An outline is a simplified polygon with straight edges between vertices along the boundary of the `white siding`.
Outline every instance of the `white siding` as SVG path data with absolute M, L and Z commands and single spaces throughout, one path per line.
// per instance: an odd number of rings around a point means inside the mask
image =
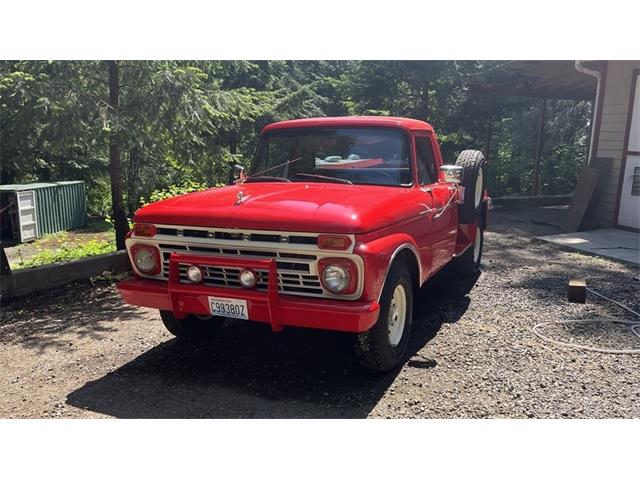
M 633 71 L 640 68 L 640 61 L 608 61 L 606 79 L 603 101 L 601 122 L 596 156 L 612 158 L 613 160 L 610 176 L 607 180 L 605 193 L 600 201 L 596 217 L 596 228 L 609 227 L 616 223 L 614 216 L 624 144 L 624 136 L 626 128 Z

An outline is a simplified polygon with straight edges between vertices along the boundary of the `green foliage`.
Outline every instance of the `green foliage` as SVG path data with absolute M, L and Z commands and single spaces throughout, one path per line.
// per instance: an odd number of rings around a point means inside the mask
M 120 102 L 117 110 L 108 107 L 107 67 L 103 61 L 0 61 L 0 175 L 3 183 L 85 179 L 89 213 L 102 216 L 111 215 L 110 185 L 108 171 L 108 138 L 117 139 L 122 155 L 123 190 L 127 212 L 131 218 L 143 198 L 145 203 L 163 196 L 225 183 L 231 165 L 238 162 L 247 166 L 256 146 L 259 132 L 266 124 L 283 119 L 331 115 L 394 115 L 425 119 L 436 128 L 445 161 L 452 163 L 461 150 L 471 148 L 486 150 L 489 129 L 493 132 L 490 150 L 489 186 L 493 196 L 530 194 L 539 100 L 490 96 L 478 92 L 472 85 L 486 72 L 494 79 L 508 80 L 509 74 L 495 67 L 499 62 L 485 61 L 120 61 Z M 548 102 L 546 133 L 540 173 L 542 193 L 567 193 L 573 189 L 586 156 L 590 103 L 556 100 Z
M 87 187 L 87 211 L 89 215 L 96 216 L 104 218 L 110 216 L 111 212 L 111 194 L 110 185 L 108 179 L 103 177 L 99 177 L 91 184 Z
M 173 185 L 165 189 L 155 190 L 151 193 L 148 199 L 141 198 L 140 202 L 143 206 L 155 202 L 168 198 L 184 194 L 207 189 L 206 184 L 193 181 L 182 182 L 180 185 Z

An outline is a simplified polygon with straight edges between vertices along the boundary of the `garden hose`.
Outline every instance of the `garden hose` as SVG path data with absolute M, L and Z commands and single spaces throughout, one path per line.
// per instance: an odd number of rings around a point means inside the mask
M 640 348 L 632 349 L 609 349 L 564 342 L 552 339 L 540 333 L 538 329 L 544 326 L 553 325 L 579 324 L 592 323 L 613 323 L 629 325 L 631 333 L 640 341 L 640 320 L 628 320 L 604 318 L 595 318 L 592 319 L 556 320 L 541 322 L 533 326 L 533 332 L 536 336 L 546 342 L 559 346 L 567 348 L 592 351 L 600 353 L 617 354 L 640 354 Z M 640 318 L 640 313 L 633 310 L 628 307 L 589 288 L 586 288 L 587 291 L 603 299 L 615 304 L 623 309 Z

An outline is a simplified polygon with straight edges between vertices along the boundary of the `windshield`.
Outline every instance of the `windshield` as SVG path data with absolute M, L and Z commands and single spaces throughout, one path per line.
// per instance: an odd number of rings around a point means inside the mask
M 412 182 L 408 137 L 401 130 L 390 128 L 373 128 L 313 128 L 278 130 L 266 134 L 261 143 L 251 169 L 249 180 L 260 181 L 310 181 L 399 186 L 410 186 Z

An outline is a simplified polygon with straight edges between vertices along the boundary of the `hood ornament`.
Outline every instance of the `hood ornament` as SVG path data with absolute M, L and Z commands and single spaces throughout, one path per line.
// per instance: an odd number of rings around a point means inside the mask
M 235 203 L 233 204 L 236 206 L 240 205 L 244 199 L 245 197 L 243 191 L 239 191 L 237 194 L 237 198 Z

